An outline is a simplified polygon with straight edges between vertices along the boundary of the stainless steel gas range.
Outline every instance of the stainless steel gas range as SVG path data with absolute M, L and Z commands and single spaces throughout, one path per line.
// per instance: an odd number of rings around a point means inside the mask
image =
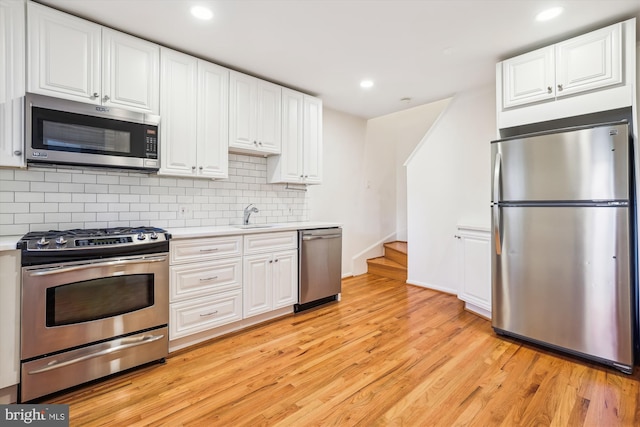
M 168 256 L 170 235 L 161 229 L 148 227 L 34 232 L 26 234 L 17 245 L 22 254 L 21 367 L 20 402 L 29 401 L 60 390 L 153 361 L 163 361 L 168 353 L 168 295 L 169 277 Z

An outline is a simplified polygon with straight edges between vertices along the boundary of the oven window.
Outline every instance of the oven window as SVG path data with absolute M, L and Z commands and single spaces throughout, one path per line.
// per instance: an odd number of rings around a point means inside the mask
M 153 274 L 139 274 L 114 277 L 102 278 L 68 284 L 47 289 L 47 298 L 46 323 L 48 327 L 72 324 L 107 318 L 149 307 L 154 304 L 154 289 Z

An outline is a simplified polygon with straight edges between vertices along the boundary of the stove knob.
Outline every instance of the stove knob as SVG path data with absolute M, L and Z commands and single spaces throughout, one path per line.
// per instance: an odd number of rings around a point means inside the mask
M 142 232 L 140 232 L 139 234 L 138 232 L 137 239 L 140 240 L 144 240 L 146 239 L 146 235 Z
M 150 237 L 153 241 L 154 240 L 158 239 L 158 236 L 156 232 L 154 231 L 153 231 Z
M 63 236 L 58 236 L 60 237 L 56 238 L 55 243 L 60 246 L 64 245 L 68 242 L 67 241 Z
M 40 247 L 47 246 L 49 243 L 49 241 L 44 239 L 46 238 L 43 235 L 40 240 L 37 241 L 37 246 Z

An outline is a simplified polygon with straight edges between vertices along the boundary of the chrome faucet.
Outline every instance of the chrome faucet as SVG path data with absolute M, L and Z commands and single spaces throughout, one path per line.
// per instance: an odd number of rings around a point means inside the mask
M 248 225 L 250 216 L 253 213 L 257 213 L 259 212 L 258 208 L 253 205 L 254 204 L 249 204 L 248 206 L 244 208 L 244 212 L 243 223 L 244 225 Z

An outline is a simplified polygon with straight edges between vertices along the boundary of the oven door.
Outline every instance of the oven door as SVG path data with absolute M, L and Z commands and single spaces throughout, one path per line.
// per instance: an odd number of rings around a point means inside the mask
M 22 268 L 22 304 L 21 359 L 24 360 L 129 334 L 168 324 L 168 254 L 134 256 L 102 260 L 74 262 Z

